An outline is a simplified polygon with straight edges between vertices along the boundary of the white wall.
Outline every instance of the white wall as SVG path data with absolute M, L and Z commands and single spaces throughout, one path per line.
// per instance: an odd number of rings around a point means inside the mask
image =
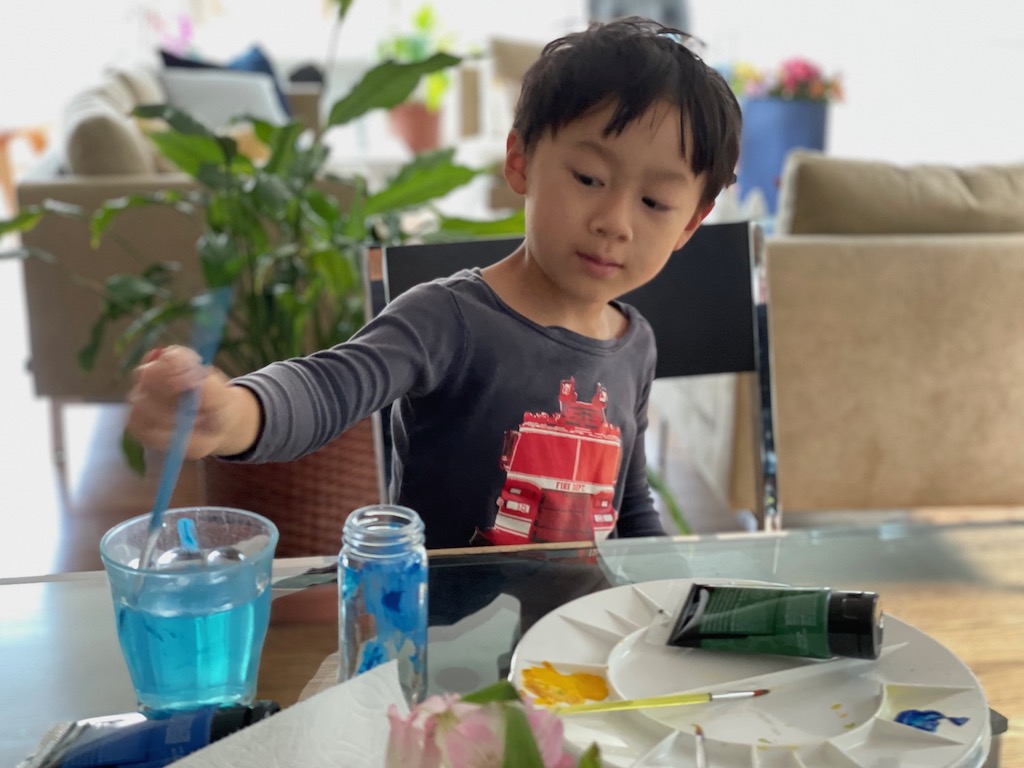
M 709 44 L 704 57 L 711 63 L 742 59 L 769 66 L 791 55 L 804 55 L 843 75 L 848 98 L 831 112 L 829 150 L 835 154 L 907 162 L 970 163 L 1024 161 L 1024 106 L 1017 81 L 1024 69 L 1024 4 L 1016 0 L 725 0 L 690 0 L 693 31 Z M 104 0 L 96 4 L 73 0 L 4 0 L 0 12 L 0 125 L 53 120 L 68 95 L 97 75 L 105 63 L 147 49 L 152 38 L 142 20 L 145 10 L 191 9 L 207 18 L 196 30 L 196 45 L 209 57 L 228 57 L 259 40 L 277 57 L 286 61 L 323 60 L 332 24 L 324 0 Z M 481 46 L 491 33 L 537 41 L 547 40 L 584 23 L 586 0 L 435 0 L 441 20 L 455 31 L 457 45 L 464 50 Z M 416 8 L 416 0 L 356 0 L 340 36 L 339 48 L 344 58 L 372 57 L 380 34 Z
M 853 2 L 821 0 L 690 0 L 695 32 L 710 45 L 705 57 L 710 62 L 743 59 L 767 67 L 793 55 L 808 56 L 829 71 L 842 73 L 847 99 L 831 110 L 828 148 L 833 154 L 907 162 L 944 162 L 962 164 L 989 162 L 1024 161 L 1024 107 L 1019 80 L 1024 70 L 1024 4 L 1016 0 L 860 0 Z

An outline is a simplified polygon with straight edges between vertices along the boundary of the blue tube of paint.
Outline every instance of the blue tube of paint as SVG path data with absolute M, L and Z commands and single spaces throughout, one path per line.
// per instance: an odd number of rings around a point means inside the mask
M 136 713 L 86 719 L 73 723 L 24 764 L 33 768 L 161 768 L 230 734 L 277 712 L 280 708 L 274 701 L 258 701 L 250 706 L 236 705 L 220 707 L 208 707 L 167 716 L 151 717 Z

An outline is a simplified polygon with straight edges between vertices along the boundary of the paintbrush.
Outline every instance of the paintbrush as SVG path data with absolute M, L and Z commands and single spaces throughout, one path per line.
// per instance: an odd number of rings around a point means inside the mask
M 695 750 L 696 768 L 707 768 L 707 758 L 704 732 L 700 724 L 694 725 L 695 733 Z
M 557 714 L 591 713 L 701 704 L 724 700 L 758 697 L 769 693 L 769 689 L 758 689 L 741 691 L 684 693 L 644 698 L 587 703 L 553 708 Z
M 148 534 L 139 559 L 139 570 L 152 567 L 157 541 L 162 527 L 163 515 L 167 509 L 183 463 L 185 451 L 197 413 L 199 402 L 198 390 L 188 390 L 180 396 L 177 405 L 174 430 L 161 473 L 153 505 L 151 509 Z M 221 341 L 231 300 L 231 287 L 222 287 L 194 299 L 196 314 L 191 346 L 200 356 L 202 365 L 210 365 Z

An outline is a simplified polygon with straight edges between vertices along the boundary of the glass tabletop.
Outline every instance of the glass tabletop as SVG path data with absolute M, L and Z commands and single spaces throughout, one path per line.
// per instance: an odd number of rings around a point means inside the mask
M 731 578 L 878 591 L 886 612 L 927 633 L 955 653 L 978 677 L 990 706 L 1010 719 L 1010 729 L 1001 742 L 1004 765 L 1024 765 L 1024 665 L 1019 657 L 1024 630 L 1024 570 L 1019 563 L 1024 546 L 1024 521 L 953 525 L 903 523 L 654 539 L 609 540 L 597 545 L 585 543 L 430 552 L 429 690 L 463 692 L 484 686 L 508 673 L 518 640 L 543 617 L 573 600 L 629 583 L 676 578 Z M 102 571 L 40 580 L 16 580 L 0 585 L 0 651 L 5 658 L 32 661 L 4 667 L 5 694 L 0 700 L 5 727 L 0 730 L 0 763 L 15 763 L 53 722 L 131 710 L 132 690 L 118 649 L 109 591 Z M 260 674 L 261 698 L 271 698 L 292 705 L 337 645 L 337 591 L 329 568 L 334 558 L 275 561 L 275 601 Z M 297 577 L 312 567 L 324 572 Z

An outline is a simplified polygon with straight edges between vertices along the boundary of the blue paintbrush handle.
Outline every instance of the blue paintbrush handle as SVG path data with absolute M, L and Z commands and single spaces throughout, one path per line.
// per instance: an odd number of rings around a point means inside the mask
M 162 525 L 163 512 L 167 509 L 183 463 L 185 452 L 198 410 L 199 402 L 199 390 L 193 389 L 181 394 L 176 407 L 175 424 L 152 507 L 146 545 L 140 559 L 140 567 L 148 567 L 155 549 L 156 538 Z M 204 367 L 212 362 L 222 337 L 231 297 L 231 288 L 220 288 L 196 300 L 197 312 L 190 346 L 200 355 Z
M 150 532 L 161 527 L 163 511 L 167 509 L 184 459 L 185 452 L 198 409 L 199 399 L 199 392 L 193 389 L 182 394 L 178 401 L 175 419 L 175 428 L 167 452 L 153 504 L 150 525 Z

